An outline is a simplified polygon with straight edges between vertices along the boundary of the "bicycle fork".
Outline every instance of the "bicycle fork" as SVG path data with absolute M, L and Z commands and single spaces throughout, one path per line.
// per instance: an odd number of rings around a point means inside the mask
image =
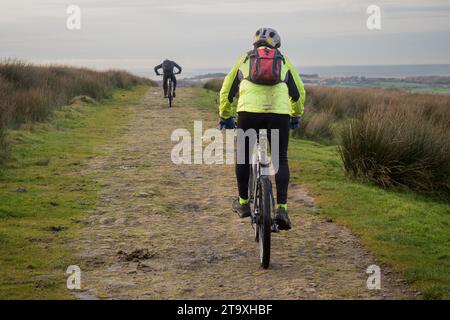
M 273 191 L 270 192 L 271 201 L 272 207 L 271 205 L 272 210 L 271 215 L 271 232 L 275 233 L 279 232 L 279 230 L 278 226 L 275 221 L 273 213 L 273 211 L 275 208 L 275 200 L 273 195 Z M 254 210 L 254 214 L 251 215 L 251 220 L 252 226 L 257 225 L 258 223 L 258 219 L 260 218 L 260 214 L 258 206 L 255 206 Z M 256 194 L 255 197 L 257 196 Z

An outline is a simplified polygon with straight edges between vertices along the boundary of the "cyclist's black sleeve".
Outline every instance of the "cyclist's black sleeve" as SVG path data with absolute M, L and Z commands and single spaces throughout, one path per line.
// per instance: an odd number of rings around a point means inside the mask
M 229 89 L 228 100 L 231 104 L 232 103 L 234 98 L 238 92 L 239 91 L 239 87 L 241 80 L 240 72 L 239 70 L 236 74 L 236 75 L 231 86 L 230 91 Z
M 181 73 L 182 72 L 182 68 L 176 63 L 174 61 L 174 66 L 178 69 L 178 73 Z
M 288 87 L 289 93 L 289 95 L 295 103 L 296 102 L 300 99 L 300 93 L 292 75 L 290 71 L 288 71 L 286 79 L 286 83 Z
M 162 68 L 162 64 L 158 64 L 160 65 L 155 66 L 154 70 L 156 74 L 157 72 L 158 74 L 158 70 Z

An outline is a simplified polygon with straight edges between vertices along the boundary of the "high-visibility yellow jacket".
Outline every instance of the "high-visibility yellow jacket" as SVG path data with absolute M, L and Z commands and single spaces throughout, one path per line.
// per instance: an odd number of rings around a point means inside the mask
M 253 83 L 247 80 L 250 70 L 250 59 L 247 58 L 249 54 L 242 54 L 225 79 L 220 92 L 219 116 L 227 120 L 232 114 L 232 103 L 235 96 L 239 91 L 239 96 L 237 112 L 273 113 L 278 114 L 288 114 L 292 116 L 301 116 L 304 110 L 305 92 L 304 85 L 297 71 L 285 55 L 282 63 L 281 76 L 282 83 L 274 85 L 262 85 Z

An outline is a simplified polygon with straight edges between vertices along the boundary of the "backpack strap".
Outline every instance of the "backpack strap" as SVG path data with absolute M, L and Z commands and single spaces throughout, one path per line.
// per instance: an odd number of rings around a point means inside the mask
M 247 55 L 243 63 L 245 63 L 253 56 L 257 56 L 258 54 L 257 48 L 255 48 L 247 52 Z
M 286 64 L 286 61 L 284 56 L 278 49 L 274 49 L 276 50 L 276 55 L 282 60 L 283 64 Z

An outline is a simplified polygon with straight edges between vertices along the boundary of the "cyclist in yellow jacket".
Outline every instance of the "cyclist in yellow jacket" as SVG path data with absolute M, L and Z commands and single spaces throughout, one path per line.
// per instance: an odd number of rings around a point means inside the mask
M 241 56 L 226 77 L 220 92 L 220 104 L 219 108 L 220 124 L 222 128 L 232 129 L 235 125 L 232 107 L 233 98 L 239 93 L 239 97 L 236 111 L 238 115 L 237 127 L 245 131 L 249 129 L 267 129 L 269 136 L 271 129 L 279 129 L 279 167 L 275 176 L 277 193 L 277 207 L 275 217 L 276 222 L 281 230 L 287 230 L 291 228 L 291 224 L 287 211 L 287 198 L 289 179 L 289 170 L 287 154 L 290 128 L 299 128 L 299 121 L 304 111 L 305 91 L 303 83 L 298 73 L 287 57 L 282 55 L 278 49 L 281 45 L 280 36 L 273 28 L 260 28 L 254 36 L 254 50 Z M 239 200 L 235 202 L 234 207 L 241 217 L 247 217 L 251 215 L 249 203 L 248 185 L 250 170 L 249 156 L 251 147 L 247 141 L 245 147 L 245 163 L 236 163 L 236 172 L 239 195 Z

